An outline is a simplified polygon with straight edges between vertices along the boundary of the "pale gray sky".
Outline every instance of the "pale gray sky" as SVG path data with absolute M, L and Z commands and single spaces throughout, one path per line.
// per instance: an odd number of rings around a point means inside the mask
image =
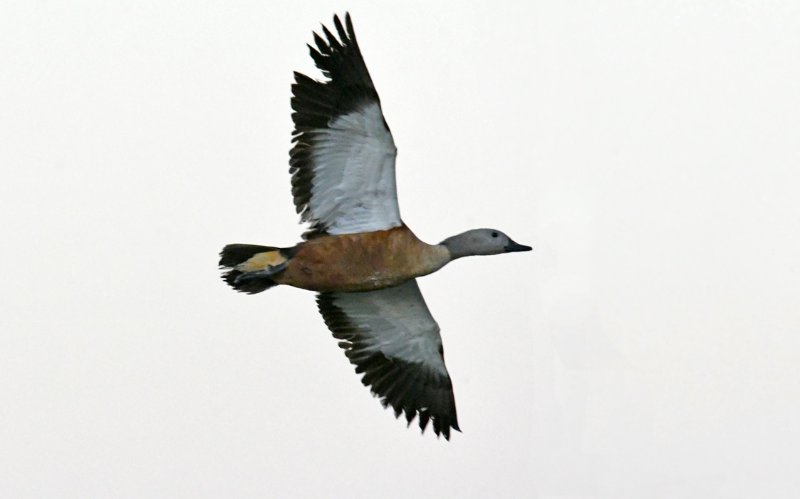
M 800 402 L 800 202 L 800 8 L 796 2 L 458 2 L 6 2 L 0 6 L 0 224 L 3 234 L 0 257 L 0 497 L 264 497 L 795 498 L 799 490 Z M 533 253 L 461 260 L 419 282 L 442 332 L 463 431 L 448 442 L 406 428 L 368 394 L 317 314 L 313 294 L 286 287 L 250 297 L 232 292 L 217 276 L 217 251 L 228 242 L 292 245 L 301 235 L 289 192 L 290 85 L 294 69 L 316 75 L 306 51 L 312 30 L 348 8 L 359 40 L 399 149 L 398 180 L 403 218 L 420 237 L 432 243 L 473 226 L 494 226 L 535 249 Z

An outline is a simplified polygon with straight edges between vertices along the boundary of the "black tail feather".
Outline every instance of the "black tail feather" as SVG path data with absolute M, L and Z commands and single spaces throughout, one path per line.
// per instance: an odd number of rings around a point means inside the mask
M 247 273 L 236 270 L 230 270 L 223 273 L 222 278 L 232 287 L 238 291 L 250 294 L 255 294 L 266 290 L 276 285 L 277 284 L 270 278 L 266 277 L 252 278 L 248 278 Z
M 219 267 L 233 267 L 246 261 L 256 254 L 258 253 L 279 250 L 279 248 L 266 246 L 247 244 L 229 244 L 224 247 L 220 254 Z
M 237 269 L 235 267 L 245 262 L 256 254 L 280 250 L 282 255 L 284 251 L 279 248 L 266 246 L 245 244 L 231 244 L 224 247 L 220 254 L 219 266 L 224 270 L 222 277 L 229 285 L 238 291 L 250 294 L 259 293 L 277 284 L 271 277 L 269 272 L 260 271 L 250 272 Z M 283 269 L 277 266 L 274 273 L 278 273 Z

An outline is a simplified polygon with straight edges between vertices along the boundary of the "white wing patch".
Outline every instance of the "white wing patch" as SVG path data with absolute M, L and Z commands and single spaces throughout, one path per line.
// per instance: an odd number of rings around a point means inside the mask
M 336 295 L 335 303 L 347 316 L 352 323 L 364 333 L 364 346 L 360 349 L 365 352 L 381 353 L 387 357 L 399 359 L 412 364 L 420 365 L 442 376 L 448 376 L 441 352 L 442 346 L 439 326 L 433 318 L 423 299 L 415 280 L 401 285 L 381 290 L 363 293 L 341 293 Z
M 309 204 L 310 218 L 321 221 L 329 234 L 344 234 L 385 230 L 402 225 L 397 198 L 395 172 L 396 149 L 391 133 L 386 129 L 380 106 L 377 102 L 372 102 L 357 110 L 333 119 L 327 129 L 318 129 L 311 132 L 311 161 L 314 175 Z
M 404 413 L 409 423 L 417 416 L 422 430 L 431 422 L 435 433 L 449 439 L 451 429 L 459 430 L 452 384 L 445 366 L 439 327 L 431 315 L 414 279 L 398 286 L 373 291 L 349 293 L 321 293 L 317 299 L 320 310 L 328 326 L 358 373 L 363 373 L 362 383 L 369 386 L 385 406 L 391 405 L 397 417 Z

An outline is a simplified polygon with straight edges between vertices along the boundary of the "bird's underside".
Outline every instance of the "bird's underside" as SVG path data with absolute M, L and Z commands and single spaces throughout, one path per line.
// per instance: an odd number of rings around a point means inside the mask
M 338 16 L 334 16 L 335 35 L 323 25 L 322 36 L 314 34 L 315 47 L 309 46 L 310 54 L 326 79 L 318 81 L 296 72 L 292 91 L 293 146 L 290 155 L 291 190 L 297 211 L 310 227 L 303 237 L 307 240 L 290 249 L 243 244 L 229 245 L 222 252 L 221 266 L 225 268 L 224 279 L 240 292 L 257 293 L 281 283 L 318 291 L 317 304 L 325 322 L 366 386 L 398 417 L 402 415 L 410 424 L 416 417 L 422 430 L 431 425 L 435 433 L 448 439 L 458 425 L 451 380 L 445 366 L 439 328 L 427 307 L 414 277 L 435 271 L 450 259 L 446 249 L 421 243 L 403 224 L 399 214 L 395 178 L 396 147 L 380 106 L 380 101 L 362 57 L 348 13 L 343 24 Z
M 296 72 L 291 102 L 294 127 L 290 160 L 292 193 L 296 210 L 309 226 L 303 242 L 288 248 L 233 243 L 222 250 L 220 263 L 225 281 L 238 291 L 256 294 L 280 283 L 318 292 L 317 303 L 325 322 L 366 386 L 386 406 L 410 423 L 416 418 L 423 432 L 429 424 L 437 435 L 449 439 L 452 429 L 459 430 L 451 379 L 445 366 L 440 331 L 421 294 L 415 278 L 434 272 L 449 262 L 465 256 L 488 255 L 532 250 L 495 229 L 471 229 L 431 246 L 417 239 L 400 218 L 395 177 L 396 146 L 381 109 L 380 101 L 361 54 L 348 13 L 343 24 L 337 15 L 334 19 L 336 35 L 323 25 L 323 36 L 314 33 L 315 47 L 309 47 L 311 57 L 325 78 L 321 82 Z

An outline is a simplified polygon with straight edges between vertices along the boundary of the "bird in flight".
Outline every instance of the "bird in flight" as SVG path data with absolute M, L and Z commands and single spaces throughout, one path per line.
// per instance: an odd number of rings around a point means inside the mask
M 515 242 L 504 233 L 494 229 L 473 229 L 432 245 L 419 240 L 400 218 L 395 181 L 395 162 L 397 149 L 381 108 L 380 101 L 360 51 L 349 14 L 345 14 L 344 25 L 337 15 L 333 20 L 338 37 L 323 25 L 323 37 L 314 32 L 315 48 L 309 45 L 310 55 L 325 78 L 321 82 L 295 71 L 291 102 L 294 127 L 289 169 L 295 207 L 303 222 L 310 224 L 299 244 L 285 248 L 246 244 L 231 244 L 224 247 L 219 264 L 223 271 L 223 279 L 236 290 L 255 295 L 275 285 L 288 285 L 317 292 L 317 304 L 322 317 L 362 380 L 386 407 L 391 406 L 397 418 L 403 415 L 409 424 L 416 418 L 423 433 L 430 422 L 434 432 L 449 440 L 451 428 L 460 432 L 451 380 L 445 365 L 440 330 L 421 294 L 415 278 L 435 272 L 453 260 L 466 256 L 528 251 L 532 248 Z

